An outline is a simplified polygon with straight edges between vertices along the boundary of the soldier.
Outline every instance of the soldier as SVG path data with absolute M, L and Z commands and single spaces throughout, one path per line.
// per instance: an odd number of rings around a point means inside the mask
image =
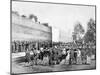
M 14 54 L 16 51 L 16 42 L 14 40 Z
M 13 54 L 14 50 L 14 46 L 12 41 L 11 47 L 11 51 Z
M 19 43 L 20 42 L 16 41 L 16 52 L 19 52 Z

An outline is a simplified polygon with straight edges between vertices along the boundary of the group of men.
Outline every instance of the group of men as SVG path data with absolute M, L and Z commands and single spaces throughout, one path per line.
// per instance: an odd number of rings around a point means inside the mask
M 91 57 L 92 53 L 90 52 L 94 51 L 96 50 L 92 50 L 92 48 L 88 47 L 90 46 L 84 47 L 87 45 L 83 46 L 79 47 L 80 46 L 75 47 L 71 47 L 71 44 L 69 47 L 65 46 L 64 47 L 57 45 L 50 47 L 51 46 L 47 46 L 47 44 L 40 44 L 40 47 L 36 48 L 36 43 L 32 42 L 24 41 L 20 42 L 18 41 L 14 41 L 12 44 L 12 52 L 17 52 L 15 51 L 23 52 L 21 51 L 25 52 L 26 56 L 25 54 L 25 61 L 29 63 L 31 62 L 35 65 L 41 65 L 39 64 L 44 65 L 51 65 L 62 64 L 66 64 L 70 65 L 75 64 L 91 64 Z
M 25 52 L 26 50 L 27 46 L 30 51 L 33 47 L 36 48 L 36 44 L 38 47 L 39 48 L 39 46 L 46 47 L 46 46 L 51 46 L 51 42 L 34 42 L 34 41 L 14 41 L 12 42 L 11 47 L 12 48 L 12 53 L 16 53 L 16 52 Z M 38 44 L 38 45 L 37 44 Z
M 33 62 L 34 65 L 53 65 L 60 64 L 58 65 L 65 64 L 69 65 L 76 64 L 91 64 L 91 58 L 89 54 L 88 53 L 87 54 L 85 50 L 81 50 L 81 48 L 72 48 L 74 49 L 70 48 L 62 48 L 62 49 L 56 46 L 55 46 L 51 48 L 45 48 L 45 50 L 42 46 L 39 50 L 33 48 L 32 50 L 33 54 L 31 56 L 30 51 L 30 49 L 29 51 L 27 47 L 26 54 L 26 61 L 29 62 Z

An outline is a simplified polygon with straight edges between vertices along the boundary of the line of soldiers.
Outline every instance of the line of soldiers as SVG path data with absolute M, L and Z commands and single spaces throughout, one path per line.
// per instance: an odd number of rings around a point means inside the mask
M 21 52 L 25 52 L 27 48 L 27 45 L 29 50 L 30 50 L 34 47 L 35 48 L 37 48 L 36 45 L 38 46 L 39 49 L 39 46 L 44 47 L 50 47 L 51 46 L 51 42 L 42 42 L 38 43 L 40 42 L 28 41 L 13 41 L 11 45 L 11 47 L 12 53 Z M 37 44 L 38 44 L 39 45 L 37 45 Z

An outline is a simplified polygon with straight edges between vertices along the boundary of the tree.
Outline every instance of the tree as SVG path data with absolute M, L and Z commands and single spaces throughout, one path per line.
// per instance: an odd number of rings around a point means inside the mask
M 93 42 L 95 43 L 96 39 L 96 25 L 94 20 L 92 19 L 91 18 L 87 24 L 87 28 L 88 26 L 87 31 L 84 37 L 84 40 L 86 43 Z
M 74 31 L 72 34 L 73 40 L 76 40 L 77 36 L 76 38 L 76 33 Z
M 18 17 L 19 15 L 18 11 L 12 11 L 12 13 L 16 14 Z
M 78 24 L 77 22 L 74 28 L 74 32 L 78 34 L 79 33 L 83 34 L 84 33 L 84 29 L 82 25 L 78 22 Z
M 74 32 L 72 33 L 73 41 L 77 41 L 81 39 L 82 39 L 82 35 L 84 34 L 84 29 L 82 25 L 78 22 L 77 22 L 74 27 Z
M 29 17 L 29 19 L 33 19 L 33 17 L 36 23 L 38 19 L 37 16 L 36 16 L 32 14 L 30 14 Z
M 26 18 L 26 16 L 24 15 L 21 16 L 24 18 Z
M 96 25 L 94 20 L 91 18 L 88 23 L 87 26 L 88 24 L 88 31 L 95 33 L 96 29 Z

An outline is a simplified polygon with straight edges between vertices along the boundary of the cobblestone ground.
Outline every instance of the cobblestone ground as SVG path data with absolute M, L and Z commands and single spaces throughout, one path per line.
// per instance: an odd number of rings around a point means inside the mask
M 57 65 L 49 66 L 37 65 L 33 65 L 33 66 L 27 63 L 23 62 L 23 57 L 19 58 L 12 58 L 12 73 L 29 73 L 42 72 L 46 72 L 59 71 L 66 71 L 79 70 L 83 70 L 81 69 L 85 70 L 86 68 L 86 70 L 91 69 L 95 69 L 96 68 L 95 64 L 95 60 L 92 60 L 92 63 L 89 65 Z M 20 61 L 19 62 L 19 60 L 20 60 Z

